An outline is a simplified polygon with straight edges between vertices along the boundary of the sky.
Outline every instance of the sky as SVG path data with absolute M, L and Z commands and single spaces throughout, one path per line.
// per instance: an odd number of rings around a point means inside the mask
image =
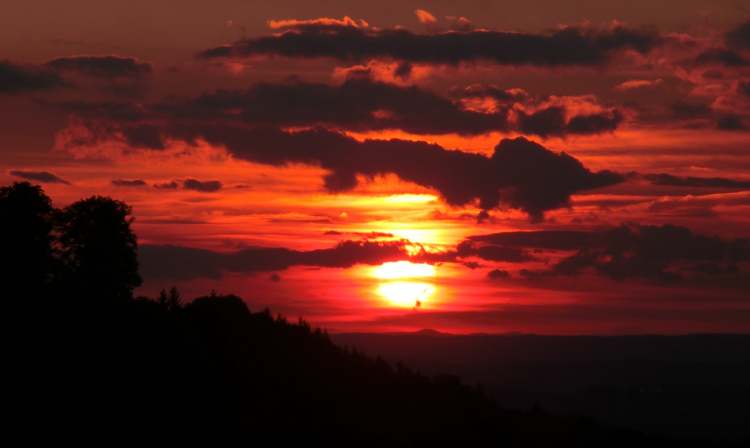
M 395 332 L 428 329 L 454 333 L 659 334 L 749 332 L 750 324 L 750 2 L 736 0 L 628 1 L 441 1 L 321 2 L 228 0 L 168 2 L 135 0 L 128 2 L 30 0 L 5 6 L 0 22 L 0 184 L 27 180 L 42 185 L 58 207 L 98 193 L 132 205 L 143 284 L 136 294 L 152 296 L 174 285 L 188 298 L 214 291 L 242 296 L 253 311 L 266 308 L 294 319 L 301 317 L 332 332 Z

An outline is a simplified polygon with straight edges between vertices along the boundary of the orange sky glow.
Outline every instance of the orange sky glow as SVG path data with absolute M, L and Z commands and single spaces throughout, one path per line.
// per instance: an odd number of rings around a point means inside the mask
M 136 0 L 121 22 L 98 9 L 96 2 L 76 1 L 77 15 L 53 2 L 31 2 L 51 9 L 25 26 L 0 26 L 0 183 L 39 182 L 58 207 L 97 193 L 126 201 L 133 208 L 145 283 L 136 293 L 151 296 L 175 284 L 188 298 L 215 291 L 241 295 L 251 307 L 306 319 L 333 332 L 437 330 L 460 333 L 630 334 L 750 331 L 750 117 L 750 15 L 733 10 L 735 2 L 690 0 L 676 15 L 660 13 L 643 1 L 604 14 L 595 2 L 582 2 L 576 15 L 545 0 L 549 16 L 532 18 L 523 5 L 484 11 L 485 2 L 425 5 L 412 2 L 390 4 L 391 15 L 373 6 L 346 7 L 336 1 L 319 11 L 309 5 L 296 9 L 286 2 L 249 9 L 222 0 L 209 11 L 191 4 L 180 23 L 166 11 Z M 387 47 L 391 34 L 412 43 L 465 39 L 443 51 L 420 51 L 418 44 Z M 549 53 L 560 31 L 575 33 L 585 51 Z M 11 7 L 4 22 L 23 14 Z M 496 40 L 477 48 L 475 37 Z

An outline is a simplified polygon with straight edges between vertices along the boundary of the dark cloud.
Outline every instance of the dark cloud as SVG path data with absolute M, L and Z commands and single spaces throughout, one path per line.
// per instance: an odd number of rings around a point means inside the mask
M 622 122 L 622 115 L 613 108 L 596 113 L 572 116 L 564 105 L 554 106 L 527 114 L 514 101 L 529 97 L 519 89 L 503 91 L 493 87 L 472 87 L 463 92 L 466 96 L 487 95 L 507 101 L 490 114 L 468 110 L 461 103 L 414 86 L 406 87 L 377 82 L 367 78 L 352 78 L 339 85 L 295 82 L 276 84 L 261 83 L 243 91 L 222 90 L 189 99 L 172 99 L 149 106 L 118 102 L 87 103 L 79 102 L 55 103 L 56 107 L 81 117 L 88 129 L 84 138 L 89 140 L 88 144 L 116 138 L 135 148 L 164 149 L 166 137 L 180 138 L 178 134 L 191 134 L 191 138 L 201 137 L 189 129 L 223 128 L 234 134 L 244 126 L 297 127 L 321 127 L 359 131 L 399 129 L 416 134 L 446 134 L 475 135 L 498 131 L 515 131 L 544 137 L 608 132 L 613 130 Z M 85 143 L 77 141 L 79 134 L 74 134 L 70 144 Z
M 590 269 L 602 275 L 618 280 L 634 278 L 662 281 L 672 281 L 685 278 L 697 273 L 737 273 L 739 263 L 750 261 L 750 240 L 726 240 L 716 237 L 696 234 L 686 228 L 672 225 L 654 226 L 629 224 L 610 229 L 586 232 L 545 231 L 537 232 L 517 232 L 473 237 L 471 241 L 491 242 L 499 247 L 519 247 L 571 251 L 575 253 L 564 258 L 547 270 L 521 270 L 524 277 L 535 278 L 563 275 L 576 275 Z
M 133 102 L 115 101 L 100 101 L 96 102 L 76 101 L 64 101 L 60 102 L 45 102 L 44 104 L 62 111 L 85 117 L 96 117 L 102 119 L 117 121 L 118 123 L 133 122 L 147 118 L 149 112 L 141 105 Z M 97 123 L 102 125 L 102 122 Z
M 10 175 L 28 180 L 44 183 L 57 183 L 69 185 L 69 182 L 63 179 L 52 173 L 44 171 L 29 171 L 13 170 L 9 172 Z
M 99 56 L 74 56 L 57 58 L 48 62 L 46 65 L 51 68 L 60 71 L 69 71 L 100 78 L 126 78 L 135 79 L 142 78 L 151 74 L 152 68 L 149 63 L 143 62 L 131 57 L 126 57 L 111 55 L 101 55 Z
M 746 67 L 750 66 L 750 59 L 747 58 L 740 53 L 731 49 L 719 48 L 711 48 L 700 53 L 695 59 L 695 63 L 702 66 L 719 65 L 730 67 Z
M 510 278 L 510 274 L 508 271 L 499 269 L 495 269 L 488 272 L 487 277 L 488 278 L 492 280 L 497 280 L 506 279 Z
M 585 247 L 589 247 L 598 244 L 601 238 L 600 234 L 596 232 L 563 230 L 547 230 L 543 231 L 534 231 L 506 232 L 493 234 L 472 236 L 466 240 L 470 242 L 489 244 L 502 247 L 511 248 L 540 249 L 551 250 L 575 250 Z
M 224 145 L 237 158 L 266 164 L 279 165 L 296 162 L 320 165 L 331 172 L 325 177 L 325 187 L 332 192 L 350 190 L 357 185 L 357 175 L 372 176 L 392 173 L 407 181 L 438 190 L 449 204 L 462 206 L 478 199 L 481 208 L 487 210 L 503 205 L 524 210 L 534 219 L 541 219 L 545 211 L 567 206 L 571 195 L 579 191 L 612 185 L 624 181 L 622 176 L 609 171 L 593 172 L 587 169 L 576 159 L 564 153 L 552 152 L 540 145 L 522 138 L 501 140 L 491 157 L 445 149 L 438 145 L 404 140 L 372 140 L 358 141 L 342 134 L 320 129 L 292 133 L 273 129 L 253 129 L 212 126 L 202 130 L 195 127 L 182 130 L 181 138 L 189 141 L 196 138 L 202 138 L 213 144 Z
M 405 61 L 398 64 L 393 73 L 395 77 L 405 81 L 409 79 L 411 75 L 413 68 L 412 64 Z
M 505 89 L 492 84 L 472 84 L 461 89 L 459 88 L 455 88 L 451 90 L 453 95 L 462 98 L 491 98 L 503 102 L 511 102 L 520 101 L 528 98 L 528 93 L 522 89 Z
M 748 129 L 748 125 L 746 123 L 745 117 L 746 116 L 732 113 L 724 113 L 717 117 L 716 125 L 718 129 L 732 131 L 739 131 Z
M 669 106 L 671 112 L 674 117 L 680 119 L 697 119 L 710 117 L 713 113 L 710 104 L 693 101 L 686 101 L 682 100 L 674 103 Z
M 524 249 L 518 247 L 494 245 L 490 244 L 482 244 L 476 241 L 468 240 L 458 244 L 456 251 L 456 256 L 461 258 L 472 257 L 477 257 L 489 261 L 519 263 L 526 262 L 535 260 L 535 258 Z
M 476 134 L 507 130 L 507 108 L 492 114 L 469 111 L 449 99 L 415 86 L 405 87 L 377 82 L 364 78 L 355 78 L 338 85 L 296 82 L 277 84 L 260 83 L 244 91 L 219 91 L 184 101 L 172 101 L 156 106 L 157 111 L 181 118 L 208 119 L 222 117 L 255 125 L 284 126 L 314 126 L 318 125 L 357 130 L 399 129 L 418 134 L 441 134 L 445 133 Z
M 614 131 L 623 120 L 622 114 L 615 110 L 606 111 L 598 113 L 575 116 L 567 120 L 565 107 L 553 106 L 527 114 L 523 112 L 518 112 L 519 122 L 519 129 L 522 133 L 543 136 L 573 134 L 594 134 Z
M 742 95 L 750 97 L 750 81 L 743 81 L 738 83 L 737 89 L 738 93 L 742 94 Z
M 202 181 L 194 179 L 187 179 L 183 181 L 183 189 L 209 193 L 219 191 L 222 187 L 222 183 L 216 180 Z
M 307 251 L 300 251 L 283 248 L 269 248 L 253 247 L 230 253 L 220 253 L 207 250 L 165 245 L 142 245 L 139 250 L 139 260 L 142 275 L 148 280 L 161 279 L 185 280 L 196 278 L 218 278 L 225 272 L 246 273 L 279 271 L 295 266 L 310 266 L 340 268 L 350 267 L 359 264 L 380 264 L 384 262 L 401 260 L 409 257 L 406 247 L 407 241 L 376 242 L 372 241 L 344 241 L 331 248 Z
M 543 66 L 600 65 L 606 63 L 613 53 L 624 50 L 633 50 L 645 54 L 658 44 L 660 39 L 655 32 L 648 30 L 636 30 L 619 26 L 608 29 L 595 29 L 587 27 L 567 27 L 544 34 L 534 34 L 478 30 L 473 31 L 419 34 L 403 29 L 383 29 L 325 24 L 301 23 L 297 26 L 288 27 L 283 33 L 241 40 L 232 44 L 202 51 L 198 56 L 204 58 L 238 57 L 260 55 L 273 55 L 301 58 L 329 57 L 350 62 L 379 58 L 386 58 L 419 63 L 450 64 L 483 60 L 508 65 L 538 65 Z
M 466 109 L 461 103 L 415 86 L 402 86 L 374 81 L 366 76 L 355 76 L 338 85 L 315 83 L 294 82 L 277 84 L 259 83 L 244 91 L 222 90 L 187 100 L 171 100 L 154 106 L 154 113 L 185 119 L 223 119 L 255 125 L 287 127 L 292 126 L 321 126 L 360 131 L 391 129 L 398 129 L 417 134 L 439 134 L 452 133 L 471 135 L 510 130 L 543 136 L 574 134 L 591 134 L 612 131 L 622 122 L 622 115 L 613 109 L 592 114 L 572 115 L 563 105 L 548 108 L 528 115 L 523 112 L 517 112 L 519 124 L 509 123 L 509 113 L 517 100 L 528 99 L 526 93 L 518 89 L 503 90 L 490 86 L 472 86 L 457 94 L 463 98 L 489 96 L 504 103 L 498 104 L 494 112 L 479 112 Z M 144 142 L 158 138 L 158 132 L 149 125 L 127 131 L 136 136 L 128 136 L 131 140 Z
M 17 65 L 6 61 L 0 61 L 0 93 L 14 93 L 41 90 L 59 87 L 64 84 L 62 78 L 52 70 L 38 67 Z
M 116 179 L 112 181 L 112 185 L 118 187 L 144 187 L 148 185 L 144 180 L 138 179 L 131 180 L 123 179 Z
M 659 174 L 647 174 L 643 176 L 655 185 L 688 187 L 709 188 L 738 189 L 750 189 L 750 181 L 743 181 L 724 178 L 710 178 L 694 177 L 690 176 L 686 177 L 677 176 L 661 173 Z
M 595 134 L 605 132 L 611 132 L 615 130 L 623 120 L 622 114 L 616 110 L 609 110 L 603 112 L 597 113 L 576 115 L 570 119 L 566 126 L 564 134 Z
M 725 36 L 726 44 L 731 48 L 742 50 L 750 50 L 750 21 L 746 21 L 737 27 L 729 31 Z
M 150 124 L 136 124 L 132 125 L 124 126 L 121 129 L 123 136 L 128 145 L 138 148 L 163 149 L 165 148 L 164 142 L 162 136 L 158 127 Z
M 176 181 L 170 181 L 172 182 L 159 183 L 153 184 L 154 188 L 161 189 L 176 189 L 180 186 L 179 185 Z

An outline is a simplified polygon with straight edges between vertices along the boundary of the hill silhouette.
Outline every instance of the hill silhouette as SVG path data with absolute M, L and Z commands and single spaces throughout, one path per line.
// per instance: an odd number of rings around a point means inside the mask
M 5 253 L 5 283 L 18 289 L 9 292 L 10 302 L 20 305 L 12 310 L 12 340 L 22 340 L 11 355 L 11 407 L 27 428 L 27 437 L 82 441 L 143 443 L 156 440 L 221 440 L 233 436 L 243 443 L 264 445 L 267 440 L 338 446 L 630 446 L 643 443 L 679 446 L 677 442 L 605 427 L 586 419 L 549 415 L 539 410 L 525 412 L 502 409 L 477 387 L 464 385 L 457 376 L 442 375 L 428 377 L 399 364 L 392 364 L 334 344 L 325 332 L 302 321 L 291 323 L 267 310 L 252 312 L 238 296 L 214 294 L 184 302 L 176 288 L 155 298 L 132 298 L 132 289 L 140 282 L 135 261 L 136 240 L 130 229 L 130 209 L 123 203 L 100 197 L 82 200 L 61 211 L 46 207 L 26 207 L 22 196 L 49 205 L 40 188 L 18 183 L 0 190 L 0 207 L 6 232 L 12 229 L 19 235 L 2 234 L 5 242 L 42 241 L 22 266 L 11 267 L 15 253 Z M 28 274 L 21 281 L 10 278 L 11 269 Z M 43 224 L 24 227 L 22 220 Z

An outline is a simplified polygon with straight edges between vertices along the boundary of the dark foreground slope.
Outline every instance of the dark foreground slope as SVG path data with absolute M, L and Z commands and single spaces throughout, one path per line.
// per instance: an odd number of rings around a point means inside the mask
M 554 417 L 537 412 L 513 412 L 500 409 L 475 388 L 463 386 L 457 378 L 448 376 L 429 378 L 334 345 L 325 334 L 301 322 L 293 325 L 266 312 L 250 313 L 241 299 L 230 295 L 199 298 L 185 307 L 143 299 L 116 304 L 51 302 L 25 331 L 36 346 L 21 364 L 27 367 L 17 392 L 20 397 L 17 413 L 44 430 L 30 435 L 74 436 L 78 439 L 93 437 L 100 441 L 150 437 L 154 434 L 174 438 L 242 436 L 245 440 L 294 439 L 331 445 L 382 446 L 543 446 L 632 446 L 637 443 L 660 442 L 663 447 L 671 444 L 632 432 L 608 429 L 580 419 Z
M 403 362 L 426 373 L 443 372 L 459 375 L 467 382 L 484 384 L 485 391 L 502 405 L 510 408 L 529 409 L 536 406 L 556 414 L 586 415 L 614 425 L 677 437 L 740 441 L 750 436 L 750 335 L 622 336 L 453 335 L 425 332 L 404 334 L 341 334 L 331 336 L 336 343 L 355 347 L 371 355 L 379 355 L 392 362 Z

